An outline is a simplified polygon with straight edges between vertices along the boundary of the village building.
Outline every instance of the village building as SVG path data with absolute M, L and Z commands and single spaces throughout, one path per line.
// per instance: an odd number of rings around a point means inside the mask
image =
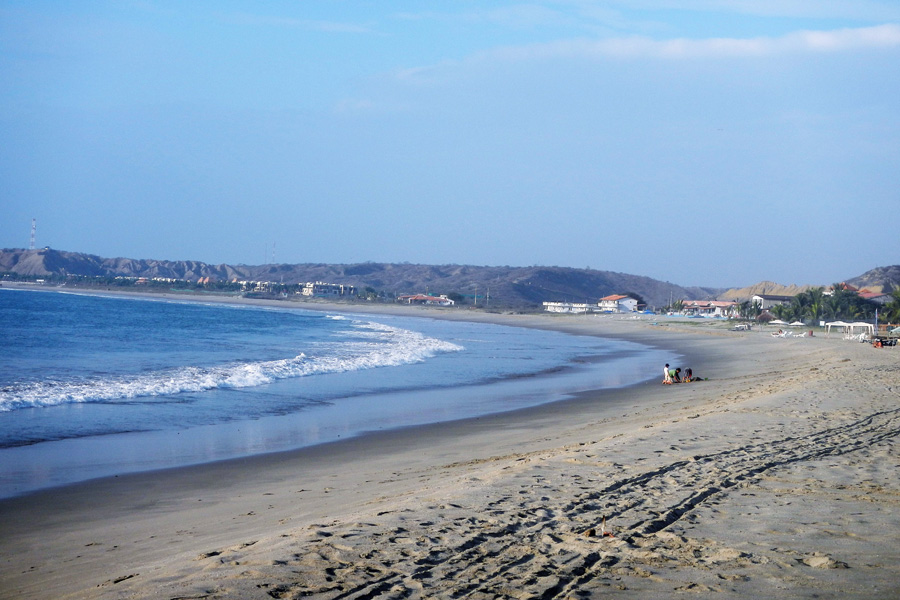
M 636 312 L 638 301 L 626 295 L 611 295 L 600 299 L 598 304 L 600 312 L 617 312 L 621 313 Z
M 340 284 L 336 284 L 321 282 L 307 282 L 301 287 L 300 295 L 311 297 L 351 297 L 357 295 L 357 291 L 355 286 Z
M 598 310 L 598 305 L 596 304 L 560 302 L 543 302 L 544 309 L 548 312 L 561 313 L 583 314 Z
M 835 291 L 847 291 L 857 293 L 861 291 L 856 287 L 845 282 L 840 283 L 835 285 L 824 291 L 824 295 L 833 295 Z
M 611 295 L 600 299 L 597 304 L 584 303 L 562 302 L 543 302 L 544 310 L 548 312 L 579 314 L 596 312 L 615 313 L 626 313 L 635 312 L 638 307 L 638 301 L 626 295 Z
M 250 281 L 246 283 L 243 289 L 250 292 L 263 294 L 264 293 L 269 293 L 272 291 L 272 287 L 273 283 L 268 281 Z
M 795 296 L 776 295 L 760 294 L 752 296 L 751 303 L 755 303 L 759 305 L 760 309 L 765 311 L 777 305 L 786 305 L 791 304 Z
M 455 305 L 455 301 L 449 298 L 445 295 L 433 296 L 422 294 L 415 294 L 413 295 L 402 295 L 397 298 L 397 302 L 404 302 L 408 304 L 432 305 L 439 306 L 450 306 Z
M 888 294 L 877 292 L 873 292 L 864 290 L 859 292 L 859 297 L 873 302 L 882 305 L 888 304 L 892 300 L 892 296 Z
M 736 316 L 740 305 L 736 302 L 730 301 L 688 300 L 684 300 L 682 303 L 682 311 L 685 315 L 692 316 L 715 317 L 730 318 Z

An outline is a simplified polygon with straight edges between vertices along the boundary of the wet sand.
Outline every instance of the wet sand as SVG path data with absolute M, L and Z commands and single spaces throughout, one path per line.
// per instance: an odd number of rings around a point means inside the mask
M 478 598 L 687 597 L 900 598 L 900 486 L 897 441 L 900 428 L 900 351 L 831 338 L 774 338 L 766 332 L 733 332 L 715 322 L 631 320 L 596 316 L 504 315 L 457 310 L 353 306 L 341 310 L 403 310 L 404 314 L 476 320 L 622 338 L 672 350 L 709 381 L 667 386 L 655 381 L 619 390 L 587 393 L 568 401 L 495 416 L 381 433 L 301 450 L 192 467 L 99 480 L 0 502 L 0 598 Z

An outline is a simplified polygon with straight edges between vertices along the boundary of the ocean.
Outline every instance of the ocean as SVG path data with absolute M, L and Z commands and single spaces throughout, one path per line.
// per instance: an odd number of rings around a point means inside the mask
M 104 476 L 188 465 L 331 442 L 369 432 L 485 415 L 560 400 L 582 390 L 626 386 L 655 377 L 664 359 L 661 352 L 629 342 L 507 326 L 388 315 L 370 315 L 129 296 L 0 289 L 0 498 Z

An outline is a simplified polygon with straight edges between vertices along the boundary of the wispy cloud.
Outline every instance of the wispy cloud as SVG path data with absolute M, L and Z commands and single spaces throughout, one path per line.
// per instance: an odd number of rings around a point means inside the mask
M 773 20 L 787 19 L 830 20 L 844 24 L 860 24 L 900 22 L 900 4 L 893 0 L 607 0 L 601 3 L 594 0 L 533 0 L 486 8 L 465 4 L 462 10 L 427 11 L 399 13 L 393 16 L 401 20 L 447 22 L 491 25 L 508 29 L 543 29 L 567 27 L 573 31 L 602 32 L 616 31 L 636 33 L 665 30 L 673 26 L 667 19 L 689 18 L 698 14 L 736 17 L 747 16 Z
M 613 3 L 627 10 L 669 10 L 691 12 L 712 12 L 729 13 L 768 17 L 782 17 L 816 19 L 858 19 L 880 21 L 890 21 L 900 18 L 900 7 L 892 0 L 614 0 Z M 556 0 L 561 2 L 579 5 L 591 5 L 591 0 Z
M 771 56 L 818 52 L 837 52 L 900 47 L 900 25 L 889 24 L 880 26 L 829 31 L 797 31 L 778 37 L 688 39 L 656 40 L 644 37 L 615 38 L 600 40 L 569 40 L 538 44 L 493 49 L 479 54 L 478 59 L 494 59 L 517 60 L 554 58 L 582 58 L 593 59 L 616 58 L 658 58 L 663 59 Z
M 603 3 L 605 10 L 616 10 L 626 13 L 638 14 L 643 11 L 669 11 L 685 13 L 714 13 L 779 18 L 818 19 L 845 19 L 881 22 L 892 21 L 900 18 L 900 7 L 892 0 L 608 0 Z M 548 4 L 579 11 L 582 15 L 589 15 L 598 4 L 593 0 L 543 0 Z
M 579 60 L 598 61 L 621 60 L 676 60 L 785 57 L 820 54 L 832 54 L 900 48 L 900 25 L 887 24 L 873 27 L 842 29 L 830 31 L 797 31 L 779 37 L 680 39 L 658 40 L 641 36 L 620 37 L 597 40 L 581 39 L 495 48 L 475 53 L 461 60 L 445 60 L 434 64 L 398 69 L 391 74 L 391 78 L 410 84 L 433 84 L 442 82 L 449 73 L 465 64 L 518 63 L 547 60 Z

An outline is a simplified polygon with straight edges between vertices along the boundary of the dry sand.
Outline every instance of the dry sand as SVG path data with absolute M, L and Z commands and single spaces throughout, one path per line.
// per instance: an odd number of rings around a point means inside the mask
M 0 502 L 0 598 L 496 598 L 681 597 L 900 598 L 900 487 L 897 440 L 900 433 L 900 350 L 828 338 L 780 339 L 761 332 L 732 332 L 693 322 L 655 324 L 590 316 L 487 315 L 462 311 L 429 311 L 425 314 L 620 337 L 678 351 L 707 381 L 666 387 L 655 381 L 622 390 L 589 393 L 569 401 L 503 415 L 377 434 L 298 451 L 97 481 Z

